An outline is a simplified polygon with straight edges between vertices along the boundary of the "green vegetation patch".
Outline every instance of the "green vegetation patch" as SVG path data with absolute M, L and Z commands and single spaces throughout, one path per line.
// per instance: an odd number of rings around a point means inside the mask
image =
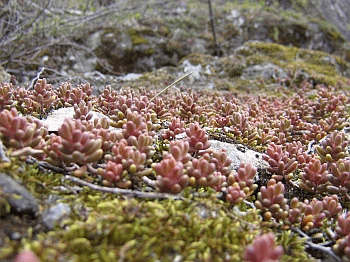
M 33 228 L 29 227 L 25 238 L 20 242 L 6 238 L 0 250 L 0 259 L 7 259 L 14 256 L 20 250 L 28 248 L 35 252 L 42 261 L 172 261 L 176 258 L 181 258 L 185 261 L 241 261 L 246 246 L 252 243 L 256 236 L 271 230 L 263 226 L 257 209 L 250 209 L 243 203 L 233 208 L 226 203 L 218 199 L 215 192 L 210 189 L 202 189 L 198 192 L 188 188 L 182 193 L 185 200 L 151 200 L 128 198 L 100 192 L 85 187 L 77 194 L 72 194 L 65 191 L 59 193 L 61 202 L 70 204 L 72 212 L 69 218 L 59 223 L 54 230 L 46 233 L 42 232 L 37 235 L 33 234 Z M 52 175 L 36 171 L 36 167 L 27 165 L 23 168 L 29 172 L 19 172 L 18 177 L 42 200 L 41 204 L 43 209 L 44 198 L 48 198 L 47 189 L 54 192 L 60 175 Z M 281 261 L 298 261 L 294 259 L 307 259 L 308 255 L 304 250 L 304 241 L 298 237 L 286 237 L 284 232 L 281 236 L 277 231 L 278 241 L 288 252 Z M 35 185 L 45 187 L 46 190 L 39 190 Z M 74 185 L 70 182 L 65 181 L 64 186 Z
M 247 65 L 251 66 L 252 65 L 260 64 L 269 62 L 274 64 L 293 74 L 294 73 L 299 70 L 303 70 L 310 75 L 311 78 L 314 79 L 317 84 L 336 85 L 339 81 L 346 82 L 348 79 L 342 76 L 339 71 L 340 67 L 343 71 L 345 68 L 350 69 L 350 64 L 338 56 L 332 55 L 319 51 L 305 49 L 293 47 L 288 47 L 277 44 L 258 42 L 250 42 L 245 45 L 248 46 L 248 51 L 243 49 L 237 53 L 246 56 Z
M 137 31 L 139 30 L 133 29 L 129 29 L 128 32 L 132 40 L 132 44 L 135 46 L 136 45 L 147 44 L 149 43 L 147 39 L 142 36 L 141 32 Z

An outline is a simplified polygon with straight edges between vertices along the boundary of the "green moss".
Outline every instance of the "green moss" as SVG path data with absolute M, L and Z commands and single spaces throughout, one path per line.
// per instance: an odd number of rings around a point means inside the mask
M 338 81 L 346 82 L 348 80 L 339 74 L 339 68 L 344 71 L 348 68 L 350 68 L 350 64 L 338 56 L 328 54 L 320 51 L 310 50 L 293 47 L 288 47 L 277 44 L 258 42 L 252 42 L 246 44 L 250 50 L 241 49 L 238 53 L 245 56 L 248 66 L 269 62 L 281 67 L 286 71 L 290 71 L 294 72 L 297 70 L 303 70 L 311 76 L 316 82 L 316 84 L 323 84 L 335 86 Z
M 224 58 L 221 60 L 223 65 L 224 70 L 229 77 L 236 77 L 241 75 L 243 71 L 243 70 L 246 66 L 246 61 L 244 57 L 240 55 L 235 55 L 237 56 L 233 56 Z
M 188 261 L 228 261 L 241 261 L 244 249 L 251 243 L 256 235 L 269 230 L 261 227 L 261 222 L 257 210 L 251 210 L 243 204 L 239 206 L 243 213 L 231 210 L 228 204 L 218 200 L 214 191 L 207 189 L 201 189 L 197 192 L 189 188 L 183 191 L 184 201 L 172 200 L 153 200 L 131 199 L 103 193 L 85 188 L 76 195 L 61 193 L 61 202 L 70 204 L 73 211 L 69 219 L 62 221 L 54 231 L 34 235 L 30 234 L 21 242 L 12 241 L 8 239 L 4 240 L 7 244 L 0 248 L 1 258 L 6 259 L 25 247 L 34 251 L 42 261 L 109 261 L 123 260 L 130 261 L 172 261 L 179 256 L 184 258 Z M 30 176 L 20 175 L 27 184 L 45 183 L 48 189 L 54 191 L 57 176 L 33 172 Z M 81 214 L 88 212 L 87 218 Z M 68 182 L 67 186 L 72 183 Z
M 168 36 L 171 32 L 169 28 L 170 27 L 164 26 L 166 25 L 162 25 L 158 28 L 157 33 L 164 36 Z
M 304 243 L 306 239 L 301 238 L 295 233 L 289 230 L 286 230 L 277 236 L 277 243 L 281 245 L 282 246 L 284 250 L 284 254 L 280 260 L 281 261 L 296 261 L 301 262 L 305 261 L 310 260 L 309 256 L 305 253 L 305 247 Z M 293 258 L 292 260 L 291 258 L 291 254 Z
M 318 24 L 320 25 L 323 32 L 327 34 L 332 41 L 337 42 L 345 42 L 345 40 L 343 36 L 340 33 L 335 27 L 335 26 L 328 22 L 323 20 L 317 20 Z
M 214 61 L 214 60 L 213 56 L 207 54 L 197 53 L 191 53 L 190 55 L 186 56 L 180 60 L 179 64 L 183 64 L 181 63 L 185 60 L 188 60 L 192 65 L 196 65 L 201 64 L 203 68 L 204 67 L 209 64 L 209 63 Z
M 7 198 L 8 200 L 8 195 L 4 193 L 3 192 L 0 188 L 0 217 L 4 217 L 6 215 L 10 213 L 10 203 L 9 205 Z
M 135 45 L 147 44 L 149 43 L 147 39 L 145 38 L 144 37 L 140 31 L 135 29 L 129 29 L 128 32 L 130 36 L 131 40 L 132 38 L 132 43 L 135 47 Z
M 119 28 L 115 27 L 106 27 L 104 30 L 104 34 L 113 33 L 117 35 L 118 34 L 121 32 Z

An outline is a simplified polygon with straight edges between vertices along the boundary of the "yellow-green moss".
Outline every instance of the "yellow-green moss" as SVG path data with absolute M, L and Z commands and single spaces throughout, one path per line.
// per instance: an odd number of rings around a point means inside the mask
M 292 71 L 303 70 L 307 73 L 319 84 L 323 83 L 323 84 L 335 86 L 340 81 L 345 82 L 348 80 L 339 74 L 338 67 L 344 68 L 350 68 L 350 64 L 340 57 L 338 56 L 328 54 L 321 51 L 309 50 L 300 48 L 283 46 L 278 44 L 274 44 L 261 42 L 251 42 L 246 44 L 250 51 L 244 50 L 244 49 L 238 53 L 246 56 L 247 66 L 269 62 L 281 67 L 286 71 L 290 70 Z M 336 64 L 330 62 L 335 60 Z
M 135 47 L 135 45 L 148 44 L 149 42 L 141 33 L 141 32 L 135 29 L 130 29 L 129 28 L 128 33 L 132 41 L 132 43 Z
M 42 199 L 48 196 L 48 191 L 59 194 L 62 202 L 69 204 L 72 210 L 70 218 L 60 222 L 54 231 L 33 235 L 30 227 L 26 237 L 20 242 L 4 239 L 4 245 L 0 249 L 0 259 L 7 259 L 25 248 L 29 248 L 37 254 L 42 261 L 114 261 L 118 260 L 135 261 L 172 261 L 177 257 L 181 257 L 186 261 L 241 261 L 245 249 L 257 235 L 271 230 L 262 226 L 257 210 L 252 210 L 242 203 L 239 207 L 240 213 L 231 209 L 228 204 L 217 199 L 216 194 L 213 190 L 203 189 L 197 192 L 192 189 L 187 189 L 182 193 L 186 200 L 155 200 L 131 199 L 120 196 L 98 192 L 85 187 L 76 195 L 65 192 L 59 192 L 55 191 L 58 175 L 43 174 L 39 171 L 35 172 L 35 166 L 24 167 L 29 171 L 30 175 L 25 172 L 18 174 L 19 178 L 32 189 L 35 184 L 45 185 L 47 190 L 41 191 L 35 188 L 36 196 Z M 300 240 L 297 248 L 291 250 L 285 261 L 299 257 L 307 258 L 307 254 L 302 250 L 303 244 Z M 65 182 L 66 186 L 75 185 L 70 182 Z
M 186 56 L 180 60 L 179 64 L 183 64 L 181 63 L 185 60 L 188 60 L 192 65 L 196 65 L 201 64 L 203 68 L 204 67 L 215 60 L 213 56 L 207 54 L 197 53 L 191 53 L 191 54 Z

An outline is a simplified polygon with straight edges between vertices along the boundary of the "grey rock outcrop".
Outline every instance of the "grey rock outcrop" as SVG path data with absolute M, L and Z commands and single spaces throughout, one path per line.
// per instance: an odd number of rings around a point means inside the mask
M 316 1 L 310 1 L 315 7 L 318 12 L 327 20 L 335 26 L 348 41 L 350 41 L 350 4 L 348 0 L 320 0 Z

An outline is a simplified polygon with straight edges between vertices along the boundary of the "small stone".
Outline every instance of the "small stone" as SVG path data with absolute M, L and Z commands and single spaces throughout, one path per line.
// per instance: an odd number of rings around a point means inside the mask
M 259 65 L 255 65 L 250 67 L 245 68 L 242 73 L 242 79 L 258 79 L 260 78 L 269 79 L 273 78 L 278 79 L 276 78 L 284 79 L 288 77 L 288 75 L 279 67 L 275 65 L 270 63 L 266 63 L 266 64 Z
M 21 234 L 18 232 L 12 232 L 10 236 L 11 240 L 19 241 L 21 238 Z
M 53 230 L 56 223 L 57 222 L 59 222 L 63 218 L 69 216 L 71 212 L 71 209 L 69 205 L 67 204 L 61 203 L 59 203 L 54 206 L 51 207 L 43 212 L 42 217 L 42 222 L 45 227 L 49 230 Z
M 0 173 L 0 190 L 8 196 L 7 200 L 11 207 L 11 210 L 15 211 L 16 213 L 33 215 L 33 216 L 37 214 L 39 210 L 38 203 L 34 196 L 29 193 L 26 188 L 21 185 L 16 181 L 9 176 L 3 173 Z

